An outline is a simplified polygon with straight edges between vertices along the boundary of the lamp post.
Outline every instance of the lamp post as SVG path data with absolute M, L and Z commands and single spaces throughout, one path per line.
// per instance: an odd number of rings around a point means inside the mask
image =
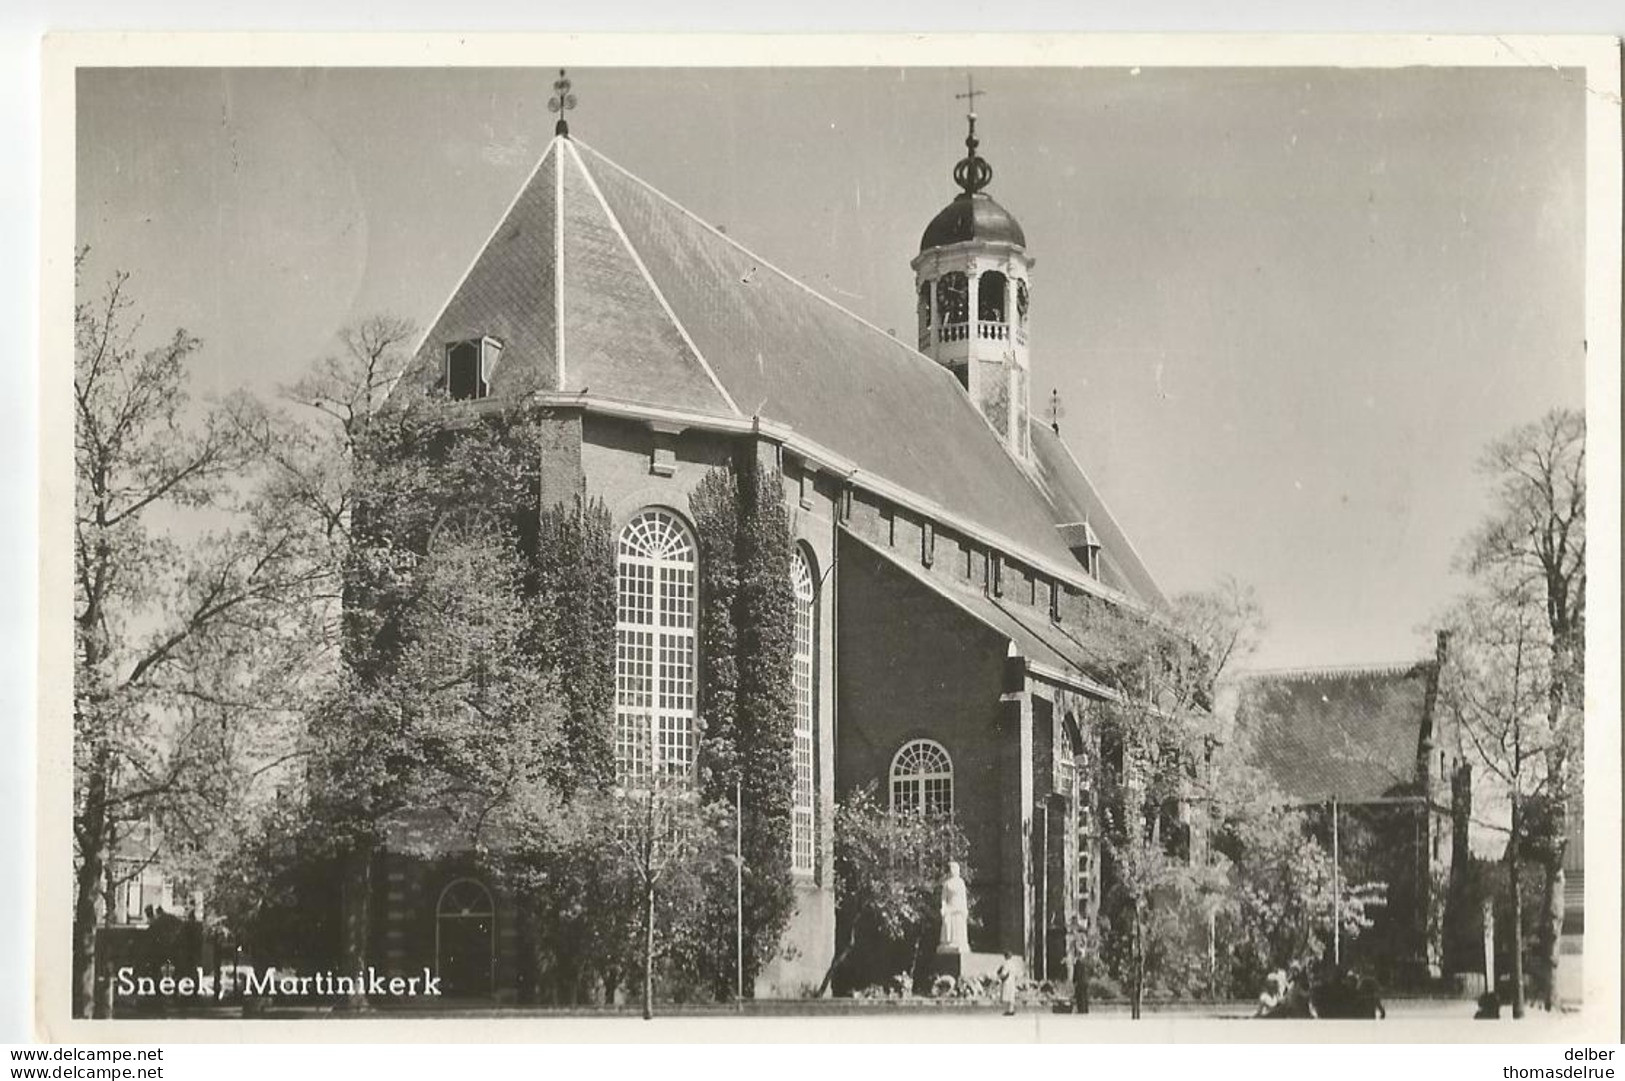
M 743 859 L 742 854 L 742 778 L 736 777 L 736 828 L 734 861 L 736 872 L 736 1010 L 743 1011 L 743 901 L 742 878 Z

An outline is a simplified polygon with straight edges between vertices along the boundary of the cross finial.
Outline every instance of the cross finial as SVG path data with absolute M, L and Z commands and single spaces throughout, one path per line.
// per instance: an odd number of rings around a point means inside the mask
M 967 100 L 967 117 L 974 126 L 975 114 L 975 98 L 984 95 L 985 91 L 977 90 L 974 85 L 974 75 L 967 72 L 967 89 L 965 93 L 955 95 L 956 100 Z
M 1060 435 L 1060 422 L 1065 413 L 1058 388 L 1052 390 L 1050 398 L 1050 426 L 1055 434 Z
M 559 77 L 553 83 L 554 96 L 548 102 L 549 111 L 558 114 L 558 119 L 555 125 L 555 135 L 569 137 L 568 124 L 564 117 L 565 112 L 576 107 L 576 99 L 571 91 L 572 83 L 566 75 L 565 69 L 559 69 Z
M 967 92 L 956 94 L 954 99 L 967 101 L 967 115 L 968 131 L 965 143 L 967 150 L 967 157 L 957 164 L 954 171 L 954 179 L 967 194 L 973 194 L 985 188 L 991 179 L 992 169 L 977 153 L 979 142 L 976 136 L 975 127 L 977 116 L 975 110 L 975 98 L 987 92 L 975 88 L 973 75 L 967 73 Z

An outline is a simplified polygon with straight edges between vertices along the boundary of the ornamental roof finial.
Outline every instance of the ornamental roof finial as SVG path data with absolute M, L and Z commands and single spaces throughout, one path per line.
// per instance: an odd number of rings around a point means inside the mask
M 992 176 L 992 167 L 976 153 L 979 143 L 975 131 L 976 117 L 974 100 L 987 92 L 975 89 L 973 75 L 967 73 L 967 92 L 955 95 L 955 100 L 967 100 L 967 113 L 968 133 L 965 141 L 967 156 L 955 165 L 952 177 L 968 196 L 981 191 L 990 183 Z
M 566 76 L 565 69 L 560 68 L 559 78 L 554 81 L 553 86 L 554 96 L 548 100 L 548 110 L 559 115 L 555 127 L 555 136 L 569 137 L 569 128 L 564 116 L 565 112 L 576 107 L 576 98 L 571 92 L 572 83 Z

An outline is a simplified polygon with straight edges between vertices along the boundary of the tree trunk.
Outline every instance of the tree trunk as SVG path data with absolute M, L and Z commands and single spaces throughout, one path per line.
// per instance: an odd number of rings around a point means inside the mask
M 857 935 L 856 920 L 849 931 L 846 943 L 831 961 L 815 994 L 814 998 L 821 998 L 828 992 L 834 973 L 849 956 L 855 947 Z
M 342 905 L 344 914 L 342 951 L 345 972 L 364 972 L 368 961 L 370 934 L 371 896 L 371 873 L 374 848 L 369 840 L 356 841 L 345 859 Z M 368 1005 L 364 989 L 359 989 L 347 998 L 347 1005 L 354 1009 L 363 1009 Z
M 1140 1020 L 1143 998 L 1145 966 L 1142 933 L 1142 916 L 1141 905 L 1137 902 L 1134 907 L 1134 916 L 1132 932 L 1132 957 L 1133 971 L 1131 1001 L 1131 1019 Z
M 75 876 L 75 903 L 73 921 L 73 976 L 71 992 L 72 1016 L 83 1018 L 93 1017 L 97 982 L 97 901 L 106 862 L 106 804 L 108 787 L 106 750 L 99 750 L 86 785 L 85 803 L 75 824 L 80 860 Z
M 1523 953 L 1524 945 L 1520 864 L 1521 860 L 1521 848 L 1520 837 L 1522 826 L 1521 802 L 1514 793 L 1511 820 L 1511 837 L 1508 848 L 1509 878 L 1512 906 L 1512 970 L 1513 1018 L 1523 1018 L 1525 1010 Z
M 1566 844 L 1563 838 L 1555 838 L 1555 848 L 1544 868 L 1538 944 L 1542 955 L 1543 980 L 1541 989 L 1543 1007 L 1549 1011 L 1558 1007 L 1557 980 L 1560 959 L 1559 949 L 1563 916 L 1563 899 L 1566 878 L 1563 868 L 1563 856 Z
M 642 1016 L 646 1021 L 653 1018 L 653 968 L 655 953 L 655 906 L 656 894 L 652 879 L 645 888 L 645 940 L 644 973 L 642 997 Z

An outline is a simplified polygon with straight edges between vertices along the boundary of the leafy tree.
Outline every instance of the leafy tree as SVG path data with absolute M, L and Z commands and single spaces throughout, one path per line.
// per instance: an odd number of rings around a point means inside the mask
M 1265 623 L 1253 590 L 1230 578 L 1213 590 L 1181 595 L 1167 618 L 1150 620 L 1119 614 L 1112 627 L 1121 650 L 1104 674 L 1117 697 L 1097 713 L 1099 747 L 1090 764 L 1103 828 L 1102 947 L 1130 991 L 1131 1015 L 1139 1018 L 1145 994 L 1153 986 L 1192 988 L 1202 979 L 1200 956 L 1207 954 L 1205 982 L 1211 993 L 1218 987 L 1218 934 L 1224 927 L 1244 970 L 1320 952 L 1336 918 L 1350 938 L 1370 924 L 1368 909 L 1381 902 L 1380 884 L 1342 882 L 1335 896 L 1330 856 L 1314 838 L 1306 814 L 1294 809 L 1251 762 L 1246 741 L 1224 724 L 1218 706 L 1232 673 L 1258 646 Z
M 629 792 L 618 801 L 614 849 L 620 869 L 629 875 L 635 905 L 628 908 L 641 914 L 639 964 L 643 1018 L 653 1018 L 657 963 L 670 956 L 693 956 L 703 936 L 716 937 L 717 927 L 712 921 L 694 919 L 703 910 L 711 871 L 726 864 L 725 822 L 729 815 L 726 806 L 703 806 L 685 778 L 657 773 L 648 778 L 641 791 Z
M 1231 579 L 1212 593 L 1178 597 L 1171 618 L 1149 618 L 1114 611 L 1111 630 L 1120 649 L 1102 673 L 1115 698 L 1096 712 L 1099 752 L 1090 758 L 1091 789 L 1099 798 L 1103 848 L 1102 947 L 1114 958 L 1130 989 L 1132 1017 L 1139 1018 L 1145 992 L 1152 982 L 1173 979 L 1187 952 L 1179 943 L 1189 930 L 1179 913 L 1190 913 L 1219 888 L 1219 874 L 1200 853 L 1191 852 L 1190 810 L 1204 803 L 1201 781 L 1221 734 L 1212 712 L 1222 677 L 1258 641 L 1262 620 L 1253 593 Z
M 1308 809 L 1289 806 L 1267 777 L 1249 762 L 1249 747 L 1244 736 L 1218 748 L 1204 782 L 1213 799 L 1209 806 L 1215 866 L 1221 868 L 1226 882 L 1213 914 L 1223 927 L 1231 986 L 1254 987 L 1268 971 L 1325 955 L 1333 936 L 1334 918 L 1343 941 L 1352 941 L 1372 926 L 1372 910 L 1386 902 L 1385 883 L 1352 881 L 1334 871 L 1330 852 L 1316 835 L 1315 823 Z
M 342 646 L 333 687 L 312 715 L 308 796 L 327 833 L 344 852 L 346 891 L 345 964 L 365 964 L 373 857 L 386 838 L 397 851 L 443 852 L 509 843 L 514 829 L 535 827 L 538 809 L 556 806 L 561 714 L 551 675 L 537 648 L 529 546 L 539 464 L 535 424 L 523 411 L 486 416 L 474 407 L 404 387 L 356 432 L 350 535 L 343 570 Z
M 940 881 L 949 860 L 960 862 L 962 876 L 971 880 L 975 874 L 967 859 L 968 838 L 952 817 L 894 812 L 880 804 L 873 783 L 850 793 L 836 808 L 834 827 L 834 884 L 838 917 L 847 935 L 820 983 L 817 994 L 823 996 L 837 971 L 847 963 L 860 943 L 867 940 L 882 949 L 908 946 L 916 959 L 938 926 Z
M 302 534 L 276 501 L 255 496 L 245 478 L 255 464 L 253 448 L 240 434 L 258 415 L 253 401 L 238 396 L 208 407 L 190 402 L 186 367 L 202 343 L 180 329 L 152 348 L 141 347 L 128 274 L 118 273 L 98 297 L 81 297 L 75 305 L 75 596 L 73 1013 L 83 1017 L 96 1005 L 96 931 L 98 896 L 119 823 L 157 822 L 167 835 L 207 845 L 233 794 L 226 769 L 246 732 L 269 735 L 290 659 L 298 657 L 297 606 L 289 602 L 309 584 Z

